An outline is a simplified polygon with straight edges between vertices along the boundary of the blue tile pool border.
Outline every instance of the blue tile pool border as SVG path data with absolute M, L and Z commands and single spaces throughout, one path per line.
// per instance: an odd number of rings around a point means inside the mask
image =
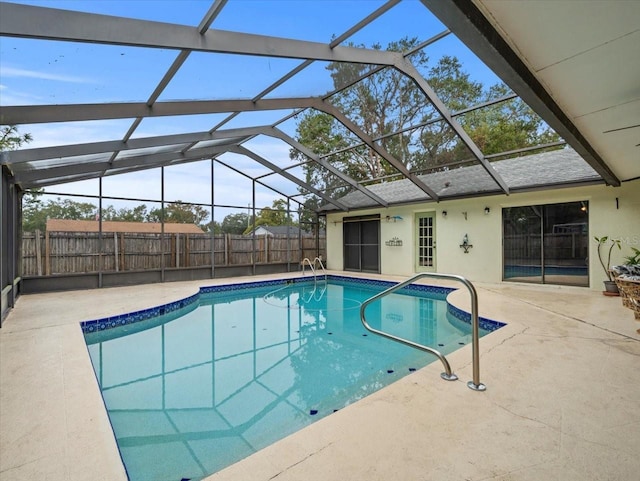
M 447 302 L 447 312 L 457 319 L 467 324 L 471 324 L 471 314 Z M 506 323 L 486 318 L 479 316 L 479 328 L 486 331 L 491 332 L 496 330 L 506 325 Z
M 90 333 L 102 331 L 146 320 L 166 314 L 188 306 L 199 301 L 201 294 L 229 292 L 253 288 L 259 288 L 275 286 L 281 286 L 294 283 L 302 283 L 312 281 L 311 277 L 297 277 L 260 281 L 235 283 L 201 287 L 197 293 L 183 299 L 150 308 L 114 316 L 80 322 L 82 333 Z M 398 282 L 336 275 L 327 275 L 328 280 L 349 282 L 359 284 L 363 286 L 389 288 Z M 425 293 L 445 296 L 458 289 L 420 284 L 412 284 L 401 289 L 406 292 Z M 447 302 L 447 308 L 449 313 L 458 320 L 471 324 L 471 314 L 454 306 Z M 481 317 L 479 321 L 481 330 L 494 331 L 507 324 L 497 321 Z

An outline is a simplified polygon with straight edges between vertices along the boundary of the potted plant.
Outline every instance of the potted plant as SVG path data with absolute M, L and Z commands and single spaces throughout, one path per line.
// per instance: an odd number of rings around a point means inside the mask
M 598 244 L 597 251 L 599 260 L 604 270 L 608 280 L 604 282 L 605 292 L 614 294 L 618 293 L 618 289 L 612 277 L 610 270 L 610 262 L 613 248 L 617 246 L 621 250 L 621 241 L 618 239 L 609 239 L 609 236 L 597 237 L 596 235 L 594 238 Z M 604 262 L 603 251 L 607 247 L 605 247 L 608 242 L 610 243 L 606 256 L 606 263 Z
M 640 265 L 640 249 L 634 248 L 636 247 L 631 247 L 633 254 L 625 257 L 625 264 L 628 265 Z

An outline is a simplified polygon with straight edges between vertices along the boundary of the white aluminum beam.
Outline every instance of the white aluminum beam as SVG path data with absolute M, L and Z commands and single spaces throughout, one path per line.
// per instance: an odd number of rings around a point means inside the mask
M 428 195 L 432 199 L 438 201 L 439 197 L 436 192 L 429 187 L 408 170 L 405 165 L 396 159 L 381 146 L 376 144 L 371 137 L 363 131 L 353 122 L 349 119 L 337 108 L 328 102 L 323 102 L 322 111 L 331 115 L 344 125 L 348 129 L 356 135 L 371 149 L 392 165 L 397 170 L 401 173 L 415 185 Z
M 221 113 L 232 112 L 243 112 L 292 109 L 313 107 L 322 101 L 318 98 L 309 97 L 307 98 L 289 98 L 263 99 L 255 102 L 251 100 L 210 100 L 157 102 L 150 106 L 145 102 L 131 102 L 113 103 L 46 105 L 12 106 L 0 107 L 0 124 L 7 125 L 36 124 L 44 123 L 132 118 L 137 118 Z
M 32 162 L 41 160 L 104 153 L 116 151 L 122 151 L 170 145 L 177 145 L 203 141 L 227 139 L 236 143 L 240 143 L 260 132 L 269 126 L 258 126 L 256 127 L 230 129 L 213 132 L 200 132 L 130 139 L 125 142 L 119 140 L 98 142 L 82 144 L 76 144 L 1 152 L 0 164 L 10 166 L 26 162 Z
M 156 87 L 147 101 L 147 105 L 152 106 L 157 100 L 172 79 L 188 58 L 191 52 L 190 50 L 181 50 L 174 61 Z M 228 0 L 215 0 L 198 26 L 198 31 L 201 35 L 205 33 L 222 10 Z M 126 141 L 131 137 L 142 121 L 142 118 L 136 118 L 122 140 Z M 111 160 L 113 161 L 117 155 L 115 151 Z
M 167 152 L 141 155 L 127 158 L 111 163 L 108 156 L 103 161 L 78 163 L 76 164 L 15 173 L 16 183 L 22 184 L 41 179 L 56 178 L 87 174 L 94 174 L 98 178 L 103 172 L 113 169 L 119 169 L 138 166 L 142 169 L 153 168 L 174 163 L 188 162 L 208 159 L 217 154 L 228 151 L 229 145 L 190 150 L 187 156 L 178 152 Z
M 436 93 L 424 78 L 420 74 L 412 63 L 403 58 L 397 65 L 397 69 L 412 79 L 423 92 L 444 120 L 454 131 L 460 139 L 471 152 L 476 159 L 493 179 L 505 194 L 509 194 L 509 187 L 499 173 L 495 171 L 489 162 L 461 125 L 453 116 L 451 112 L 439 98 Z
M 223 53 L 281 58 L 291 58 L 340 62 L 393 65 L 399 54 L 392 52 L 360 48 L 339 46 L 332 48 L 328 44 L 275 37 L 210 29 L 202 35 L 197 28 L 182 25 L 40 7 L 3 2 L 0 20 L 0 35 L 5 36 L 104 44 Z

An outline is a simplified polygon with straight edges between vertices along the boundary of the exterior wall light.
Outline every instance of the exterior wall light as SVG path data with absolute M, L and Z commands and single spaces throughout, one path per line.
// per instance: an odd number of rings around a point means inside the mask
M 469 253 L 469 249 L 473 247 L 473 245 L 469 243 L 469 239 L 467 234 L 465 234 L 463 238 L 462 243 L 459 247 L 463 249 L 465 254 L 468 253 Z
M 447 217 L 447 212 L 448 211 L 444 210 L 442 212 L 442 217 L 445 218 Z
M 489 208 L 488 206 L 484 208 L 484 212 L 486 216 L 487 215 L 490 213 L 490 206 Z

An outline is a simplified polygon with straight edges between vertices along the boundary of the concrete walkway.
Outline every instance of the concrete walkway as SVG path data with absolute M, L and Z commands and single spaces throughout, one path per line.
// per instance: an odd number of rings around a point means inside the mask
M 448 382 L 440 380 L 441 365 L 437 362 L 358 402 L 331 415 L 207 479 L 211 481 L 234 480 L 250 481 L 405 480 L 496 480 L 629 481 L 637 479 L 640 468 L 640 341 L 632 311 L 622 307 L 620 299 L 605 297 L 597 292 L 579 288 L 506 284 L 477 284 L 481 315 L 509 323 L 504 328 L 481 339 L 481 381 L 487 385 L 486 393 L 473 392 L 465 386 L 471 378 L 471 345 L 447 356 L 460 381 Z M 228 279 L 22 296 L 0 330 L 0 480 L 120 481 L 126 479 L 78 322 L 143 309 L 191 295 L 201 286 L 232 281 Z M 450 301 L 461 308 L 468 307 L 468 293 L 463 289 L 450 295 Z

